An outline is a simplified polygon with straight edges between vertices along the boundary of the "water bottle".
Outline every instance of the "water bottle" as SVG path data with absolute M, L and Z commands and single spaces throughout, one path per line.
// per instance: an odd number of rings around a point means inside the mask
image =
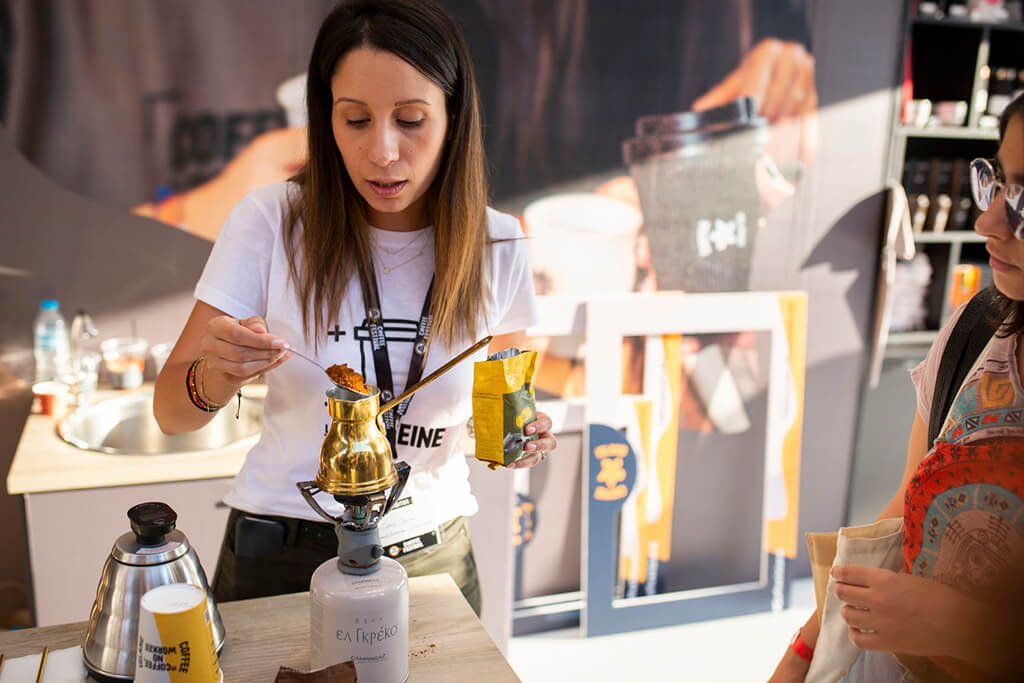
M 65 321 L 59 310 L 59 303 L 51 298 L 42 301 L 34 325 L 34 353 L 36 369 L 36 382 L 53 381 L 68 382 L 70 373 L 69 350 L 69 339 Z

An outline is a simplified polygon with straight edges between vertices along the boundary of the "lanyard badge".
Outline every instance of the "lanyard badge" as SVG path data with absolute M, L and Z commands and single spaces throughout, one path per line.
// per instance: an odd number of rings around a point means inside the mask
M 393 378 L 376 277 L 372 268 L 369 268 L 369 282 L 363 282 L 363 292 L 366 309 L 366 324 L 370 334 L 372 352 L 377 384 L 381 392 L 381 400 L 384 404 L 395 396 Z M 422 377 L 428 350 L 432 321 L 431 306 L 434 281 L 432 276 L 425 298 L 417 328 L 405 387 L 413 385 Z M 393 457 L 397 459 L 397 426 L 406 413 L 413 397 L 411 396 L 382 416 L 386 430 L 386 435 L 392 450 Z

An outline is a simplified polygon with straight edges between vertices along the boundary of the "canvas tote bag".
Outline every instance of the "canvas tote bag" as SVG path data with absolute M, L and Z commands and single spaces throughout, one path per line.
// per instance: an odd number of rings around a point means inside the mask
M 902 544 L 903 536 L 903 517 L 883 519 L 869 525 L 840 528 L 839 532 L 821 533 L 808 533 L 807 537 L 820 629 L 809 671 L 805 679 L 805 683 L 831 683 L 842 680 L 862 652 L 849 640 L 847 624 L 840 615 L 842 603 L 833 593 L 834 580 L 828 575 L 832 566 L 855 565 L 901 571 L 903 564 Z

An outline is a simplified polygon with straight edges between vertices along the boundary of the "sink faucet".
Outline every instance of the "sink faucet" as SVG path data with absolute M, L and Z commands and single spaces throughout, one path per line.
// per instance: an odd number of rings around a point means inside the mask
M 97 336 L 98 332 L 94 325 L 90 315 L 85 310 L 79 309 L 75 314 L 70 325 L 69 338 L 69 358 L 73 377 L 76 382 L 81 368 L 81 341 Z

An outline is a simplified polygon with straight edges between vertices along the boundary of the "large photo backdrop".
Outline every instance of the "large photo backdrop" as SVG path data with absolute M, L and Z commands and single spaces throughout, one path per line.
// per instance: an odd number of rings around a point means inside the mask
M 772 251 L 804 230 L 796 203 L 814 166 L 818 141 L 818 94 L 806 0 L 696 0 L 626 3 L 615 0 L 441 0 L 466 33 L 480 88 L 493 206 L 518 216 L 530 245 L 538 294 L 582 299 L 657 291 L 784 290 L 800 281 L 778 267 Z M 302 79 L 317 27 L 335 0 L 100 1 L 10 0 L 2 3 L 0 106 L 4 126 L 21 154 L 64 188 L 212 241 L 232 206 L 255 187 L 288 178 L 303 165 Z M 708 392 L 692 391 L 676 406 L 679 450 L 658 457 L 690 459 L 696 450 L 714 442 L 722 463 L 737 460 L 760 438 L 766 378 L 758 364 L 764 342 L 751 333 L 680 337 L 677 383 L 734 387 L 733 414 L 749 415 L 748 423 L 725 419 Z M 556 484 L 550 471 L 517 483 L 532 532 L 522 545 L 516 597 L 523 599 L 579 590 L 579 495 L 582 438 L 579 429 L 565 435 Z M 541 355 L 535 384 L 542 399 L 554 401 L 583 398 L 586 344 L 578 335 L 532 338 Z M 770 517 L 771 547 L 796 556 L 800 425 L 795 423 L 779 512 Z M 623 591 L 650 592 L 700 585 L 705 577 L 665 571 L 662 589 L 647 581 L 648 548 L 619 568 Z M 623 394 L 640 393 L 648 344 L 640 337 L 623 340 Z M 684 543 L 678 540 L 673 562 L 682 562 Z M 700 476 L 672 467 L 684 479 Z

